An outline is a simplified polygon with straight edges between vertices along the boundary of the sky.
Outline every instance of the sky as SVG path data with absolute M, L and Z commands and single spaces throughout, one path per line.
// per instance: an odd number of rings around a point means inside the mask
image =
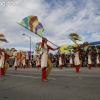
M 50 41 L 59 46 L 71 44 L 74 44 L 68 37 L 69 34 L 75 32 L 73 33 L 77 33 L 82 39 L 82 41 L 76 41 L 79 43 L 88 42 L 92 42 L 99 41 L 100 39 L 100 0 L 0 0 L 0 34 L 4 34 L 5 38 L 10 42 L 8 43 L 4 43 L 6 42 L 1 43 L 0 46 L 2 48 L 16 48 L 16 50 L 20 50 L 29 51 L 30 49 L 30 42 L 29 36 L 31 37 L 32 41 L 32 51 L 33 49 L 33 45 L 38 42 L 41 42 L 42 39 L 33 33 L 19 25 L 17 22 L 21 22 L 23 18 L 24 18 L 30 15 L 33 15 L 38 17 L 39 22 L 41 22 L 44 28 L 43 37 L 45 37 Z M 47 43 L 54 48 L 56 48 L 57 47 L 50 43 Z M 28 36 L 24 36 L 21 34 L 24 34 L 28 35 Z

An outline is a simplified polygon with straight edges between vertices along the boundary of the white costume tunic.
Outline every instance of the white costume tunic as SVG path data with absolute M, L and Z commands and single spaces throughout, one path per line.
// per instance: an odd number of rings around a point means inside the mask
M 22 62 L 23 66 L 27 64 L 26 63 L 25 57 L 23 60 L 22 58 Z
M 18 66 L 18 62 L 17 57 L 15 57 L 14 66 Z
M 22 62 L 23 66 L 26 65 L 26 61 L 24 53 L 22 56 Z
M 75 57 L 74 60 L 74 64 L 77 65 L 75 66 L 80 65 L 79 52 L 78 51 L 74 53 Z
M 42 48 L 41 46 L 42 54 L 43 52 L 41 59 L 41 68 L 47 67 L 48 55 L 48 53 L 49 49 L 54 50 L 54 49 L 50 47 L 50 46 L 45 43 L 44 44 Z
M 0 68 L 4 68 L 4 61 L 5 55 L 3 51 L 2 54 L 0 56 Z
M 100 64 L 99 57 L 99 55 L 97 55 L 97 59 L 96 60 L 97 64 Z
M 70 64 L 73 64 L 72 55 L 70 58 L 70 62 L 69 60 Z
M 59 60 L 59 65 L 60 65 L 64 64 L 62 62 L 62 57 L 60 55 Z
M 92 64 L 91 59 L 91 55 L 88 54 L 88 64 Z

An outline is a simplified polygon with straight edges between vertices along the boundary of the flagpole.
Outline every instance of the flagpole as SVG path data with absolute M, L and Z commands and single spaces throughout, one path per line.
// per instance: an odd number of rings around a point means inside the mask
M 58 47 L 60 47 L 50 41 L 48 39 L 47 41 L 49 42 Z M 17 24 L 21 25 L 22 26 L 27 29 L 27 28 L 22 25 L 21 24 L 17 22 Z M 43 37 L 37 34 L 35 35 L 37 35 L 42 38 L 43 38 Z M 34 32 L 32 31 L 28 29 L 29 31 Z

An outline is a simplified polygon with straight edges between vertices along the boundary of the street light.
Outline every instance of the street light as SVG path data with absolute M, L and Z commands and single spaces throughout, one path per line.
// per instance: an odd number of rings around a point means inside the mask
M 33 51 L 31 52 L 34 56 L 34 42 L 31 41 L 31 45 L 32 47 L 33 45 Z M 30 42 L 30 41 L 26 41 L 26 42 Z
M 25 34 L 22 34 L 28 36 L 30 39 L 30 56 L 31 54 L 31 36 L 29 36 Z M 30 58 L 31 60 L 31 57 Z

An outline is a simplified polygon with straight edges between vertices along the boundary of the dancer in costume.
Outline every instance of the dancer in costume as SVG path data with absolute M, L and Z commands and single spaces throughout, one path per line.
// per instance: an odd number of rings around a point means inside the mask
M 0 50 L 0 75 L 3 76 L 4 76 L 4 51 L 3 53 L 1 47 Z
M 74 49 L 74 57 L 75 55 L 74 59 L 74 63 L 76 68 L 76 72 L 81 72 L 79 71 L 80 67 L 80 61 L 79 57 L 81 53 L 79 50 L 79 46 L 75 48 Z
M 63 65 L 63 61 L 62 54 L 60 54 L 59 57 L 59 69 L 62 69 Z
M 97 67 L 99 67 L 100 69 L 100 58 L 99 53 L 97 53 L 96 58 Z
M 26 60 L 24 55 L 23 54 L 22 61 L 22 63 L 25 70 L 26 67 Z
M 88 67 L 90 70 L 92 66 L 92 62 L 91 58 L 92 54 L 91 56 L 91 51 L 89 49 L 88 54 Z
M 40 66 L 40 59 L 38 55 L 36 57 L 36 68 L 38 68 L 39 70 Z
M 8 65 L 7 61 L 9 57 L 12 57 L 8 54 L 7 54 L 5 49 L 2 49 L 2 51 L 4 54 L 4 71 L 3 69 L 4 73 L 3 71 L 4 75 L 5 76 L 8 66 Z
M 73 58 L 72 54 L 70 54 L 69 59 L 70 67 L 73 68 L 74 66 L 73 62 Z
M 15 55 L 15 59 L 14 64 L 15 70 L 17 70 L 18 64 L 18 59 Z
M 52 64 L 50 58 L 48 54 L 49 50 L 56 50 L 60 48 L 53 49 L 55 48 L 53 48 L 48 45 L 47 44 L 47 39 L 46 38 L 42 38 L 42 44 L 41 48 L 42 52 L 41 62 L 42 74 L 42 80 L 43 82 L 47 82 L 48 81 L 47 77 L 49 74 L 52 68 Z M 48 63 L 48 68 L 46 71 L 47 65 Z

